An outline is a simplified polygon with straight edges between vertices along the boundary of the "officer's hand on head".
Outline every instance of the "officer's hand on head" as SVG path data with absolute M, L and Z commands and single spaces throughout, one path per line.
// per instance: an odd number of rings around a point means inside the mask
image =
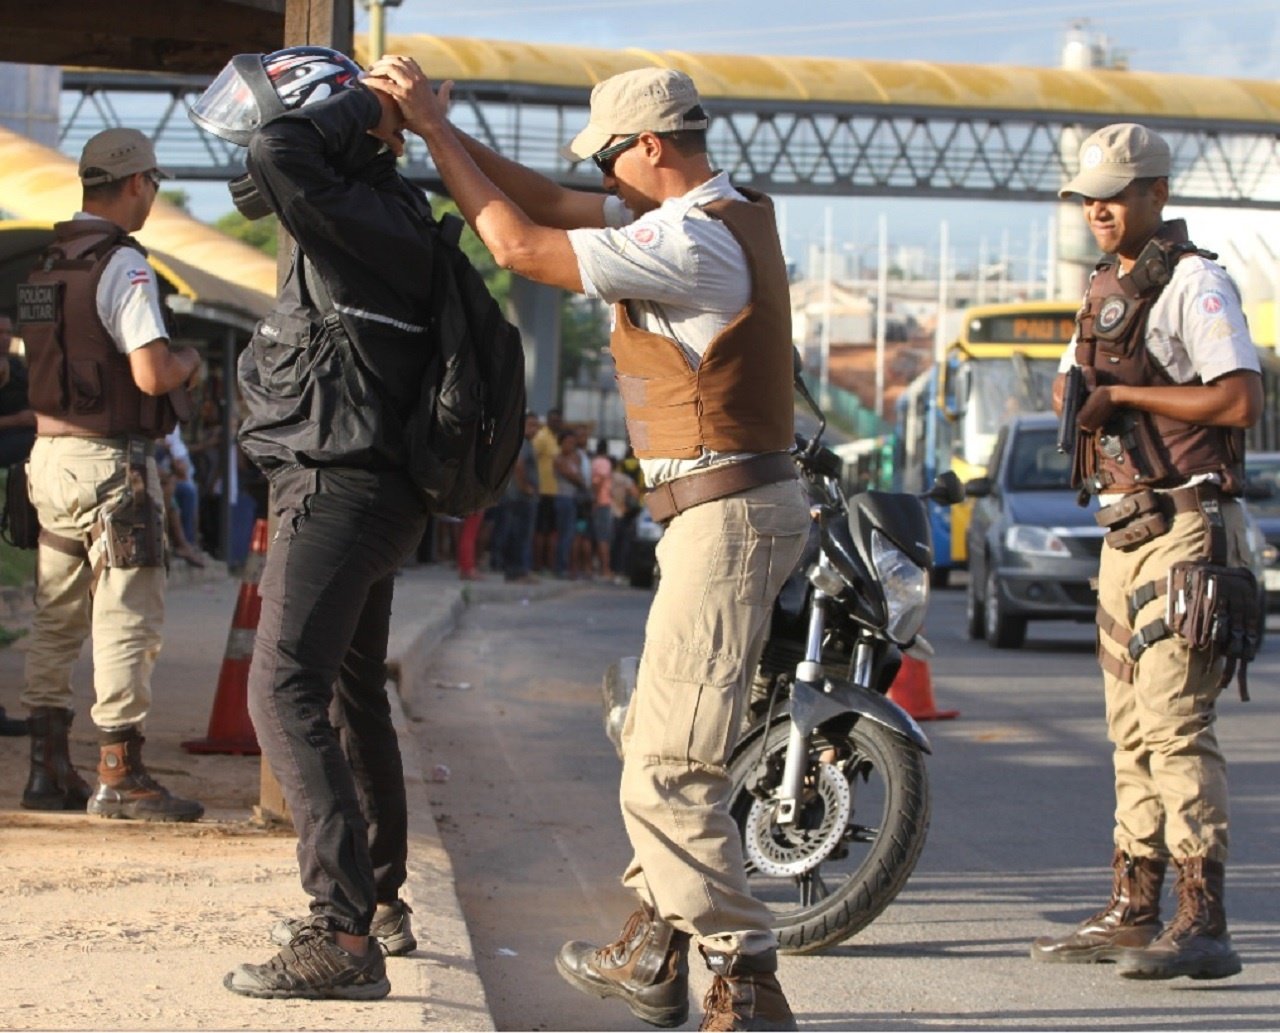
M 1116 408 L 1112 395 L 1112 387 L 1108 385 L 1093 387 L 1077 414 L 1077 426 L 1084 431 L 1093 432 L 1100 430 L 1110 418 Z
M 443 83 L 438 91 L 433 91 L 429 81 L 417 62 L 411 58 L 394 55 L 386 55 L 374 64 L 364 82 L 370 89 L 393 98 L 398 105 L 407 126 L 419 135 L 424 135 L 431 128 L 445 123 L 453 82 Z

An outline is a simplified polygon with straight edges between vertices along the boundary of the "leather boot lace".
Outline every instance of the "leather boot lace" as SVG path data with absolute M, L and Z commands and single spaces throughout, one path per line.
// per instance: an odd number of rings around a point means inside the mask
M 619 967 L 625 963 L 635 947 L 635 942 L 642 937 L 651 920 L 645 909 L 639 909 L 629 917 L 620 935 L 619 939 L 598 949 L 596 953 L 598 964 L 602 967 Z
M 704 999 L 703 1006 L 704 1016 L 699 1029 L 703 1031 L 734 1031 L 737 1018 L 734 1009 L 735 998 L 731 983 L 723 977 L 716 975 Z

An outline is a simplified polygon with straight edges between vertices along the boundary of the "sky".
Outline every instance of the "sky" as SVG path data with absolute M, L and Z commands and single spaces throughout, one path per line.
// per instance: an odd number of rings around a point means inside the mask
M 859 0 L 807 0 L 802 4 L 755 0 L 472 0 L 467 3 L 408 0 L 386 10 L 387 34 L 427 34 L 584 45 L 616 49 L 633 47 L 712 53 L 769 54 L 1060 67 L 1065 36 L 1074 23 L 1085 22 L 1136 70 L 1280 80 L 1280 4 L 1275 0 L 1237 0 L 1213 4 L 1196 0 L 1087 0 L 1029 3 L 1010 0 L 899 0 L 892 4 Z M 1045 241 L 1054 205 L 1006 202 L 865 199 L 787 199 L 787 251 L 801 262 L 822 239 L 826 208 L 831 207 L 836 240 L 844 251 L 872 249 L 879 215 L 886 215 L 892 242 L 936 251 L 943 219 L 958 263 L 973 262 L 984 239 L 990 256 L 1007 240 L 1010 255 L 1026 256 L 1034 240 Z M 1221 225 L 1241 224 L 1242 232 L 1254 232 L 1259 224 L 1255 213 L 1227 215 Z M 358 4 L 356 33 L 367 31 L 368 15 Z M 197 212 L 206 218 L 208 203 L 200 197 Z

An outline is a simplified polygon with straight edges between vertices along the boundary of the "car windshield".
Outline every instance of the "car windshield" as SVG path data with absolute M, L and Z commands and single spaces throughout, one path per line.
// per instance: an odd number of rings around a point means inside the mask
M 1015 491 L 1038 490 L 1064 490 L 1070 487 L 1070 457 L 1057 451 L 1056 432 L 1053 428 L 1019 429 L 1013 433 L 1006 475 L 1009 489 Z
M 1258 515 L 1270 517 L 1280 517 L 1280 458 L 1260 459 L 1251 455 L 1246 455 L 1246 472 L 1248 481 L 1253 485 L 1270 488 L 1272 493 L 1268 498 L 1249 499 L 1250 508 Z

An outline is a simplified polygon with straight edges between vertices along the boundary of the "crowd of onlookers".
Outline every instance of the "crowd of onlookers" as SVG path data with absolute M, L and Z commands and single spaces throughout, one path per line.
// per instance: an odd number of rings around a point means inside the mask
M 492 508 L 457 521 L 437 519 L 418 558 L 439 561 L 455 560 L 462 580 L 483 578 L 482 567 L 501 574 L 509 581 L 530 582 L 538 575 L 560 578 L 623 580 L 626 576 L 635 519 L 641 507 L 643 487 L 639 464 L 629 447 L 621 457 L 610 454 L 607 440 L 598 437 L 592 450 L 586 432 L 565 423 L 559 410 L 550 409 L 544 422 L 532 413 L 526 415 L 525 440 L 503 500 Z
M 642 504 L 643 484 L 638 461 L 629 447 L 621 457 L 610 453 L 607 440 L 598 437 L 592 449 L 584 428 L 566 425 L 559 410 L 550 409 L 544 422 L 532 413 L 526 415 L 525 441 L 503 500 L 486 511 L 458 520 L 434 518 L 417 556 L 421 561 L 456 562 L 461 579 L 481 579 L 484 567 L 514 582 L 529 582 L 537 575 L 575 579 L 625 580 L 635 520 Z M 156 457 L 166 502 L 166 518 L 172 556 L 195 567 L 204 567 L 209 556 L 225 560 L 230 570 L 237 571 L 247 555 L 254 521 L 267 513 L 267 486 L 261 474 L 235 449 L 236 461 L 228 486 L 223 457 L 223 412 L 228 399 L 218 371 L 212 370 L 201 386 L 194 418 L 157 443 Z M 7 317 L 0 317 L 0 467 L 24 461 L 35 437 L 35 418 L 27 403 L 24 359 L 8 352 L 13 329 Z M 231 492 L 229 543 L 225 544 L 222 529 L 224 492 Z

